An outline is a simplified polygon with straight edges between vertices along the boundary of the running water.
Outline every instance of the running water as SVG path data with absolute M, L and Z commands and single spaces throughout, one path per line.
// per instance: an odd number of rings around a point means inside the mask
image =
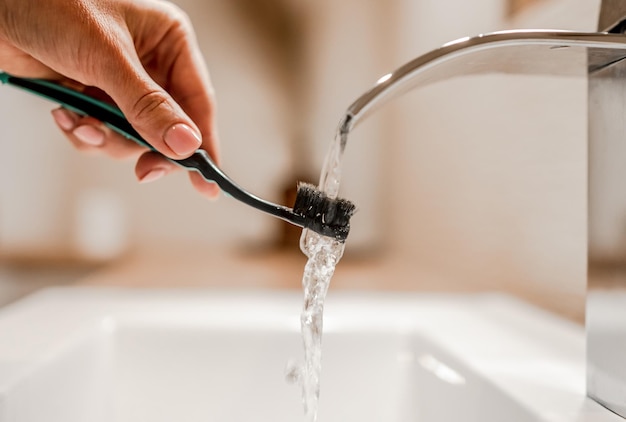
M 308 258 L 302 281 L 304 293 L 304 304 L 301 316 L 301 327 L 304 350 L 304 364 L 299 367 L 292 366 L 288 368 L 287 379 L 293 381 L 298 381 L 302 388 L 302 398 L 307 422 L 316 422 L 320 389 L 321 357 L 321 343 L 322 337 L 324 300 L 336 265 L 344 253 L 345 243 L 318 234 L 309 230 L 304 230 L 300 242 L 300 247 L 302 251 Z M 336 198 L 338 194 L 341 175 L 341 163 L 347 139 L 347 131 L 342 131 L 342 124 L 327 156 L 321 176 L 319 188 L 331 198 Z

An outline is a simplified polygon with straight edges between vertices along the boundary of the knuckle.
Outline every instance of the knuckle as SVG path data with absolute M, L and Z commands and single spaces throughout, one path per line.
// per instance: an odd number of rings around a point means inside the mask
M 187 13 L 179 6 L 170 2 L 166 2 L 168 3 L 164 3 L 165 8 L 165 12 L 173 24 L 177 26 L 185 32 L 190 32 L 192 27 L 191 19 Z
M 149 125 L 155 121 L 158 117 L 155 112 L 156 111 L 161 108 L 168 105 L 168 99 L 162 91 L 156 90 L 152 90 L 147 92 L 135 101 L 130 112 L 130 117 L 133 122 L 141 126 L 145 125 Z

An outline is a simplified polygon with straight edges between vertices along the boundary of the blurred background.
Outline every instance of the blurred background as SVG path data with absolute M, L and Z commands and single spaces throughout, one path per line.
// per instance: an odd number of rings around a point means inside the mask
M 344 258 L 331 288 L 467 291 L 498 290 L 514 292 L 581 320 L 586 268 L 586 80 L 520 76 L 476 76 L 440 83 L 404 96 L 363 122 L 353 133 L 347 146 L 341 194 L 359 205 Z M 595 31 L 600 0 L 344 0 L 176 0 L 192 19 L 216 89 L 223 168 L 234 180 L 261 197 L 286 204 L 299 180 L 317 181 L 325 153 L 345 109 L 384 74 L 449 40 L 490 31 L 517 28 L 547 28 Z M 152 184 L 138 186 L 134 178 L 133 163 L 80 154 L 59 134 L 50 117 L 51 104 L 9 88 L 1 88 L 0 119 L 4 131 L 0 165 L 0 305 L 46 285 L 79 283 L 139 286 L 213 286 L 217 288 L 299 288 L 303 259 L 298 250 L 298 232 L 227 197 L 209 203 L 194 192 L 183 172 Z

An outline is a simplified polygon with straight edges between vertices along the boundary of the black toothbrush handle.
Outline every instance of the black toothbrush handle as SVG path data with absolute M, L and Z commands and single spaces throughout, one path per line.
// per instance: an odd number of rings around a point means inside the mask
M 21 78 L 0 71 L 0 82 L 17 87 L 57 103 L 70 110 L 82 115 L 87 115 L 99 120 L 116 132 L 140 145 L 161 154 L 151 145 L 133 128 L 119 108 L 79 92 L 50 81 L 39 79 Z M 217 167 L 205 150 L 199 149 L 188 158 L 176 160 L 165 156 L 168 160 L 186 169 L 200 173 L 206 180 L 214 182 L 225 192 L 232 197 L 248 205 L 302 227 L 305 223 L 305 218 L 299 214 L 294 213 L 291 208 L 269 202 L 246 191 L 238 185 Z

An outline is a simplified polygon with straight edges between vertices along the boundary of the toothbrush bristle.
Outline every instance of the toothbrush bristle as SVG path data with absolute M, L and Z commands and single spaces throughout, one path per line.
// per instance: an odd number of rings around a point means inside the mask
M 293 209 L 295 213 L 301 215 L 305 220 L 305 227 L 310 229 L 320 234 L 331 237 L 341 241 L 346 240 L 350 227 L 350 219 L 356 210 L 355 204 L 345 199 L 337 198 L 331 198 L 317 188 L 313 185 L 305 183 L 299 183 L 295 203 Z

